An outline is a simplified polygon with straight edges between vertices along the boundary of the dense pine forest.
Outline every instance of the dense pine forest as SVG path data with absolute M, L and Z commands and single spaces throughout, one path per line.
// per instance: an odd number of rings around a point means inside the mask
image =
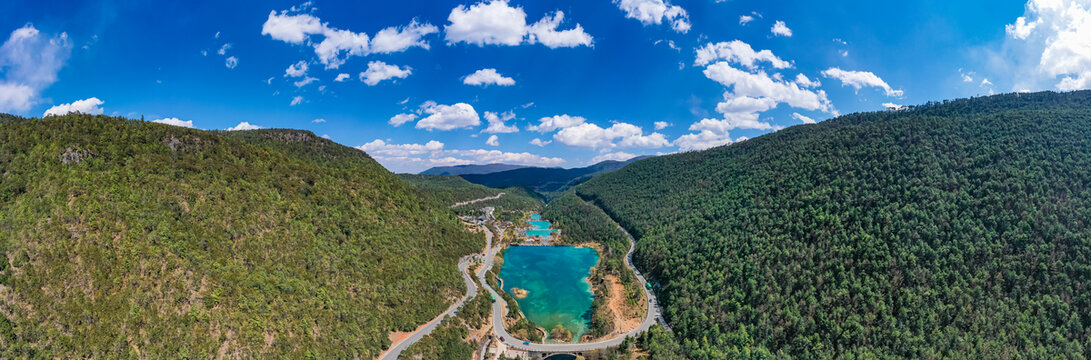
M 577 187 L 580 197 L 595 202 L 639 239 L 635 262 L 656 280 L 674 335 L 644 337 L 663 358 L 715 359 L 741 357 L 856 358 L 1085 358 L 1091 355 L 1091 97 L 1089 91 L 1062 93 L 1011 94 L 926 104 L 901 111 L 853 114 L 810 125 L 796 126 L 728 146 L 643 160 Z
M 483 236 L 467 232 L 446 205 L 424 196 L 361 151 L 335 144 L 306 131 L 284 130 L 213 132 L 103 116 L 71 115 L 32 120 L 0 115 L 0 253 L 6 257 L 0 261 L 0 358 L 307 358 L 375 358 L 389 343 L 388 332 L 411 330 L 443 311 L 464 289 L 456 267 L 457 259 L 484 247 Z

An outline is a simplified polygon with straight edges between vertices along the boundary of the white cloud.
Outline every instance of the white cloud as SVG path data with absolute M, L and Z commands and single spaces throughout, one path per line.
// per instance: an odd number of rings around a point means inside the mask
M 743 26 L 745 26 L 750 22 L 754 20 L 754 16 L 745 15 L 741 15 L 739 18 L 739 24 Z
M 470 85 L 485 86 L 489 85 L 510 86 L 515 84 L 515 80 L 509 77 L 505 77 L 498 73 L 496 69 L 490 68 L 486 68 L 475 71 L 474 73 L 467 76 L 463 79 L 463 84 Z
M 966 83 L 972 82 L 975 80 L 970 76 L 966 74 L 961 74 L 963 82 L 968 82 Z
M 312 82 L 318 81 L 318 79 L 313 77 L 308 76 L 298 81 L 294 82 L 295 87 L 302 87 Z
M 422 39 L 429 34 L 439 32 L 436 26 L 426 23 L 418 23 L 415 19 L 405 26 L 397 28 L 389 27 L 379 31 L 371 40 L 371 53 L 389 53 L 400 52 L 413 47 L 420 47 L 424 49 L 430 49 L 429 44 Z
M 732 94 L 725 93 L 725 98 L 740 96 L 755 98 L 768 98 L 778 103 L 786 103 L 793 107 L 809 110 L 821 110 L 827 112 L 833 112 L 832 106 L 823 90 L 813 91 L 802 88 L 795 83 L 775 79 L 764 72 L 750 73 L 735 68 L 724 62 L 718 62 L 707 67 L 704 71 L 706 77 L 734 90 Z
M 193 128 L 193 121 L 183 121 L 177 118 L 163 118 L 161 119 L 152 120 L 152 122 L 188 128 Z
M 327 134 L 323 134 L 321 137 L 328 140 L 332 138 Z
M 308 70 L 308 64 L 304 61 L 300 61 L 295 64 L 290 65 L 285 72 L 285 77 L 301 77 L 306 75 Z
M 663 134 L 655 133 L 644 135 L 640 127 L 626 123 L 616 123 L 606 129 L 590 123 L 583 123 L 578 125 L 561 129 L 553 137 L 557 142 L 571 146 L 604 149 L 619 147 L 659 148 L 670 144 Z
M 791 37 L 793 34 L 791 29 L 787 27 L 784 21 L 777 20 L 771 30 L 772 34 L 779 36 Z
M 981 81 L 980 85 L 981 87 L 992 86 L 993 84 L 989 79 L 985 78 Z
M 229 50 L 232 46 L 232 44 L 230 43 L 226 43 L 222 45 L 222 47 L 216 52 L 220 55 L 225 55 L 228 49 Z
M 478 114 L 471 105 L 464 103 L 458 103 L 451 105 L 443 105 L 432 102 L 426 102 L 422 107 L 422 112 L 430 115 L 417 122 L 415 127 L 419 129 L 436 130 L 440 130 L 444 131 L 465 128 L 470 128 L 480 125 L 480 119 Z
M 599 155 L 591 159 L 590 164 L 595 164 L 601 162 L 610 160 L 619 161 L 625 161 L 633 158 L 637 156 L 637 155 L 632 154 L 624 152 L 612 152 Z
M 840 80 L 844 85 L 851 86 L 857 90 L 863 87 L 877 87 L 882 89 L 887 96 L 896 97 L 900 97 L 905 93 L 901 90 L 895 90 L 883 80 L 871 72 L 859 71 L 848 71 L 837 68 L 831 68 L 822 72 L 823 76 Z
M 802 87 L 809 88 L 821 87 L 821 82 L 816 79 L 812 80 L 803 74 L 797 74 L 795 81 L 795 83 Z
M 1021 16 L 1017 18 L 1015 23 L 1006 25 L 1006 32 L 1013 37 L 1017 39 L 1026 39 L 1036 27 L 1042 23 L 1043 19 L 1041 18 L 1032 22 L 1027 22 L 1025 17 Z M 1034 3 L 1034 2 L 1028 4 L 1028 8 Z
M 792 113 L 792 118 L 800 121 L 805 124 L 815 124 L 816 122 L 815 120 L 809 117 L 802 115 L 798 113 Z
M 322 118 L 317 118 L 313 120 L 312 119 L 312 123 L 326 123 L 327 121 L 326 119 Z
M 697 50 L 696 55 L 695 65 L 700 66 L 704 66 L 715 61 L 722 60 L 741 65 L 749 69 L 754 69 L 759 62 L 767 62 L 777 69 L 783 69 L 792 67 L 791 63 L 783 60 L 776 56 L 769 50 L 756 51 L 748 44 L 739 40 L 735 40 L 730 42 L 710 43 Z
M 578 24 L 567 30 L 557 30 L 564 17 L 564 13 L 556 10 L 552 15 L 548 14 L 532 25 L 527 26 L 526 15 L 522 7 L 511 7 L 506 0 L 493 0 L 488 2 L 481 2 L 469 6 L 459 5 L 452 10 L 448 18 L 449 24 L 445 26 L 445 39 L 450 44 L 463 42 L 480 46 L 489 45 L 499 45 L 516 46 L 525 43 L 531 44 L 540 43 L 551 48 L 563 47 L 592 46 L 593 38 Z
M 479 149 L 464 150 L 446 149 L 444 143 L 432 140 L 424 144 L 392 144 L 378 139 L 356 148 L 366 152 L 389 169 L 396 172 L 418 172 L 429 167 L 470 164 L 475 163 L 481 164 L 488 163 L 504 163 L 537 166 L 556 166 L 564 163 L 564 159 L 553 157 L 546 157 L 524 152 L 518 153 Z
M 492 146 L 499 146 L 498 136 L 496 135 L 492 135 L 487 139 L 486 144 Z
M 396 127 L 408 122 L 411 122 L 417 119 L 418 115 L 409 113 L 401 113 L 403 114 L 398 114 L 389 119 L 388 123 Z
M 1017 81 L 1014 88 L 1021 89 L 1035 86 L 1041 83 L 1051 83 L 1059 90 L 1074 90 L 1091 88 L 1091 40 L 1091 1 L 1083 0 L 1029 0 L 1026 6 L 1025 15 L 1016 19 L 1015 23 L 1006 26 L 1006 30 L 1022 53 L 1016 55 L 1014 60 L 1024 65 L 1018 70 L 1025 74 L 1015 74 Z
M 513 133 L 519 131 L 517 126 L 513 125 L 507 125 L 506 121 L 510 120 L 515 118 L 515 114 L 510 111 L 499 114 L 493 112 L 485 111 L 484 116 L 489 126 L 482 132 L 491 133 Z
M 413 47 L 429 48 L 428 42 L 422 40 L 424 36 L 438 32 L 438 28 L 431 24 L 419 23 L 415 20 L 403 27 L 390 27 L 380 30 L 373 39 L 365 33 L 358 33 L 329 26 L 313 15 L 303 13 L 294 8 L 278 12 L 272 10 L 262 28 L 262 34 L 291 44 L 312 46 L 318 59 L 328 69 L 335 69 L 343 65 L 350 56 L 365 56 L 372 53 L 386 53 L 401 52 Z
M 661 130 L 667 127 L 671 126 L 671 124 L 667 122 L 663 121 L 656 121 L 655 120 L 654 125 L 655 130 Z
M 889 102 L 885 102 L 887 103 L 880 104 L 889 111 L 898 111 L 907 109 L 907 107 L 906 106 L 893 103 Z
M 535 145 L 541 147 L 543 147 L 553 142 L 551 141 L 553 140 L 546 141 L 542 141 L 540 138 L 536 138 L 532 140 L 531 139 L 530 144 Z
M 337 77 L 333 80 L 336 82 L 342 82 L 347 80 L 348 78 L 349 80 L 350 75 L 346 73 L 341 73 L 337 75 Z
M 615 4 L 626 13 L 626 17 L 639 20 L 643 25 L 660 24 L 664 22 L 669 23 L 674 31 L 681 33 L 686 33 L 691 27 L 689 20 L 688 13 L 681 7 L 676 5 L 672 5 L 668 2 L 663 0 L 614 0 Z
M 43 114 L 43 117 L 48 116 L 58 116 L 73 113 L 79 113 L 95 115 L 103 114 L 103 110 L 101 106 L 104 102 L 96 97 L 93 97 L 88 99 L 80 100 L 69 103 L 57 105 L 50 108 Z
M 384 80 L 399 78 L 406 78 L 412 73 L 411 68 L 407 66 L 403 68 L 396 65 L 390 65 L 380 61 L 372 61 L 368 63 L 368 67 L 366 71 L 359 74 L 360 80 L 369 86 L 373 86 Z
M 239 124 L 233 127 L 227 129 L 225 130 L 230 131 L 249 130 L 262 129 L 262 127 L 258 125 L 251 124 L 247 122 L 240 122 Z
M 0 47 L 0 112 L 25 112 L 38 102 L 41 91 L 56 82 L 58 73 L 70 54 L 72 46 L 66 33 L 53 37 L 43 36 L 37 29 L 30 25 L 14 30 L 6 41 Z
M 228 57 L 225 61 L 225 66 L 230 69 L 234 69 L 238 64 L 238 58 L 234 56 L 230 56 L 232 57 Z
M 681 136 L 672 143 L 681 151 L 685 151 L 702 150 L 723 145 L 731 144 L 732 140 L 728 133 L 717 133 L 707 130 L 696 133 L 687 134 Z
M 579 116 L 572 116 L 565 114 L 561 115 L 540 118 L 538 125 L 532 125 L 527 127 L 527 130 L 543 133 L 551 132 L 558 129 L 574 126 L 585 123 L 586 119 Z
M 299 104 L 303 102 L 304 98 L 301 96 L 294 96 L 290 103 L 290 106 L 294 106 Z

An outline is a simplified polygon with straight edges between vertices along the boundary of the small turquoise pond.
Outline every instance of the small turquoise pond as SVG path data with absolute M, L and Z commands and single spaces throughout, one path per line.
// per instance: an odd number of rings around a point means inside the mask
M 537 236 L 544 238 L 550 238 L 558 230 L 550 230 L 551 224 L 549 221 L 541 220 L 539 214 L 532 214 L 531 217 L 532 220 L 526 221 L 531 225 L 531 229 L 525 231 L 526 236 L 531 237 Z
M 516 300 L 522 312 L 533 322 L 549 331 L 559 324 L 572 332 L 574 342 L 588 331 L 590 324 L 590 315 L 593 296 L 590 285 L 586 280 L 592 267 L 598 262 L 598 254 L 594 249 L 566 246 L 514 246 L 508 248 L 504 255 L 504 262 L 499 275 L 503 281 L 503 289 L 510 294 L 513 287 L 529 291 L 526 298 Z

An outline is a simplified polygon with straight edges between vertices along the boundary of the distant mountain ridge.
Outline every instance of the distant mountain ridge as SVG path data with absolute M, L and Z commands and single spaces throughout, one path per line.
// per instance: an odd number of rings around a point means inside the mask
M 530 167 L 525 165 L 520 165 L 497 163 L 481 165 L 473 164 L 467 165 L 445 166 L 433 167 L 419 173 L 419 175 L 456 175 L 479 174 L 485 174 L 524 168 Z
M 540 193 L 556 192 L 563 189 L 580 184 L 597 174 L 618 170 L 632 162 L 648 158 L 652 156 L 640 156 L 625 161 L 607 160 L 586 167 L 566 169 L 558 168 L 528 167 L 504 171 L 482 174 L 465 174 L 460 176 L 470 182 L 494 188 L 503 188 L 515 186 L 525 187 Z

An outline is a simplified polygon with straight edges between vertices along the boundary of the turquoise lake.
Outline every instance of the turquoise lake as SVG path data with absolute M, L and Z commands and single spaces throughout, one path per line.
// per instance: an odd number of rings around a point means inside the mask
M 532 321 L 547 330 L 552 330 L 558 323 L 573 332 L 573 342 L 586 333 L 590 325 L 590 315 L 593 296 L 590 285 L 586 280 L 592 267 L 598 262 L 598 253 L 592 249 L 567 246 L 512 246 L 506 250 L 500 276 L 503 281 L 503 289 L 510 294 L 513 287 L 528 290 L 527 298 L 516 300 L 522 312 Z

